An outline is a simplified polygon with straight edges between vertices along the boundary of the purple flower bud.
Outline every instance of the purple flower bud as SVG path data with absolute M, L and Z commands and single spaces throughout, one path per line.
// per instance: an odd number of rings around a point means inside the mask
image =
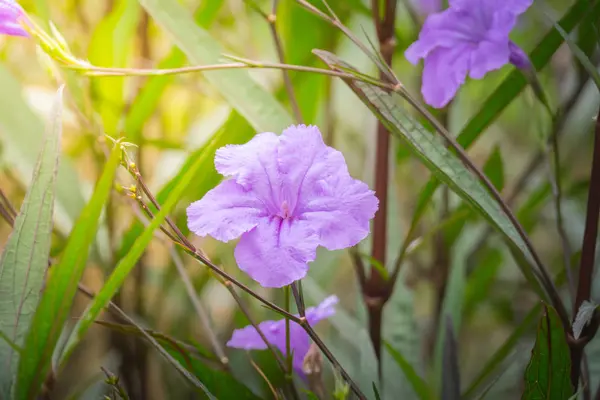
M 21 22 L 26 17 L 22 7 L 13 0 L 0 0 L 0 34 L 4 34 L 14 36 L 30 37 L 29 33 L 24 28 Z
M 531 64 L 529 59 L 526 53 L 519 47 L 515 43 L 511 41 L 509 44 L 510 53 L 509 60 L 514 66 L 520 69 L 525 70 L 531 68 Z
M 241 237 L 234 254 L 239 267 L 264 287 L 282 287 L 306 276 L 309 262 L 314 261 L 317 247 L 322 246 L 330 250 L 342 249 L 356 245 L 370 233 L 369 223 L 378 208 L 378 200 L 365 183 L 354 179 L 349 175 L 343 154 L 325 144 L 317 127 L 300 125 L 287 128 L 280 136 L 273 133 L 260 133 L 244 145 L 229 145 L 217 150 L 215 158 L 216 171 L 229 178 L 187 208 L 189 230 L 200 236 L 209 235 L 224 242 Z
M 408 48 L 405 55 L 409 62 L 417 64 L 420 59 L 424 59 L 424 67 L 422 81 L 422 93 L 426 102 L 436 108 L 442 108 L 454 97 L 459 87 L 465 82 L 467 75 L 474 79 L 481 79 L 490 71 L 498 69 L 511 62 L 520 67 L 526 66 L 524 53 L 510 41 L 509 35 L 516 23 L 518 16 L 527 10 L 534 0 L 449 0 L 449 9 L 428 16 L 419 35 L 419 39 Z

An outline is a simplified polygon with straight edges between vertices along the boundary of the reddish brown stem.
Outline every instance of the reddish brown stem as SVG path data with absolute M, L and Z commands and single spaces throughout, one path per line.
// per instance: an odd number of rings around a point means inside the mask
M 379 200 L 379 209 L 374 219 L 372 257 L 385 266 L 386 258 L 387 226 L 387 204 L 389 177 L 389 160 L 390 134 L 382 123 L 378 121 L 377 134 L 375 176 L 375 191 Z M 381 360 L 381 327 L 383 307 L 391 292 L 391 286 L 376 268 L 371 268 L 371 274 L 363 286 L 364 297 L 369 314 L 369 330 L 371 339 L 377 359 Z M 393 0 L 385 0 L 384 16 L 380 19 L 379 1 L 372 1 L 372 12 L 377 31 L 381 55 L 386 64 L 391 66 L 395 42 L 394 33 L 396 6 L 397 2 Z M 381 79 L 389 80 L 388 75 L 381 70 Z
M 600 109 L 596 120 L 593 155 L 587 206 L 586 221 L 582 247 L 577 291 L 573 314 L 576 315 L 583 301 L 591 299 L 591 287 L 594 270 L 596 241 L 598 236 L 598 223 L 600 215 Z M 581 365 L 585 343 L 592 339 L 596 332 L 595 329 L 582 345 L 571 345 L 571 381 L 574 388 L 578 387 L 580 377 Z

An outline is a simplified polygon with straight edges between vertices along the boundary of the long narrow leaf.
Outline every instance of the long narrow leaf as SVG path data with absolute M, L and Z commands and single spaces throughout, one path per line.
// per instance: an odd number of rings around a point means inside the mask
M 25 186 L 30 186 L 37 157 L 44 142 L 44 122 L 30 107 L 22 93 L 22 88 L 16 78 L 10 74 L 8 70 L 0 64 L 0 86 L 2 93 L 0 97 L 0 143 L 2 148 L 1 161 L 7 164 Z M 69 159 L 63 158 L 59 165 L 57 181 L 55 212 L 55 228 L 63 232 L 68 232 L 84 205 L 85 201 L 79 188 L 81 187 L 77 173 Z
M 391 346 L 388 342 L 384 340 L 383 344 L 388 351 L 392 356 L 405 375 L 419 399 L 424 400 L 432 399 L 433 397 L 428 385 L 422 377 L 418 375 L 418 374 L 410 363 L 405 359 L 403 355 Z
M 486 128 L 495 121 L 504 110 L 527 86 L 527 80 L 520 70 L 513 70 L 508 76 L 484 103 L 479 112 L 472 117 L 457 137 L 457 141 L 463 148 L 467 149 L 484 133 Z M 531 63 L 538 72 L 545 67 L 563 42 L 562 34 L 556 29 L 552 29 L 540 42 L 530 55 Z M 597 19 L 600 15 L 600 3 L 597 3 L 590 11 L 589 0 L 578 0 L 557 24 L 567 33 L 572 31 L 582 19 L 588 20 L 592 18 Z M 440 183 L 437 177 L 433 176 L 421 191 L 416 211 L 413 215 L 412 225 L 416 225 L 422 216 Z
M 32 181 L 14 225 L 14 229 L 6 245 L 0 261 L 0 329 L 15 346 L 22 346 L 39 298 L 47 268 L 52 236 L 53 222 L 53 211 L 62 132 L 62 86 L 56 96 L 43 145 L 33 174 Z M 0 341 L 0 397 L 6 398 L 11 389 L 18 362 L 18 355 L 6 341 Z
M 472 171 L 467 168 L 453 152 L 448 149 L 438 136 L 434 136 L 421 125 L 403 109 L 401 96 L 396 93 L 388 93 L 377 87 L 357 81 L 346 81 L 350 87 L 386 127 L 390 133 L 404 141 L 410 149 L 437 178 L 446 184 L 477 212 L 485 218 L 503 234 L 510 246 L 519 250 L 528 261 L 534 258 L 516 227 Z M 349 66 L 341 61 L 333 54 L 322 51 L 316 51 L 317 55 L 323 59 L 327 64 L 334 67 L 340 65 Z M 526 270 L 523 273 L 535 290 L 541 293 L 539 289 L 539 282 L 531 277 L 530 271 Z
M 72 353 L 75 347 L 84 336 L 100 313 L 119 289 L 140 258 L 151 241 L 155 230 L 163 223 L 187 187 L 192 181 L 205 162 L 205 157 L 199 157 L 185 172 L 181 178 L 169 193 L 167 199 L 159 212 L 136 240 L 128 253 L 118 264 L 103 287 L 86 310 L 74 329 L 62 356 L 61 363 L 65 362 Z M 185 378 L 211 398 L 212 396 L 201 382 L 191 375 L 186 375 Z
M 278 132 L 293 123 L 289 114 L 275 98 L 259 86 L 249 75 L 247 71 L 238 70 L 204 72 L 203 76 L 218 89 L 227 101 L 257 130 L 264 131 Z M 199 64 L 212 64 L 219 63 L 222 57 L 220 45 L 207 31 L 196 25 L 190 13 L 178 2 L 170 0 L 138 0 L 158 24 L 169 33 L 174 41 L 184 52 L 190 61 Z
M 555 400 L 568 400 L 574 393 L 570 379 L 570 370 L 571 366 L 570 351 L 561 321 L 553 308 L 546 305 L 544 314 L 539 323 L 537 337 L 532 353 L 530 362 L 525 372 L 525 389 L 522 399 L 527 400 L 542 399 Z
M 18 398 L 33 398 L 41 386 L 50 366 L 52 355 L 68 315 L 77 290 L 77 286 L 83 274 L 88 256 L 90 246 L 95 237 L 101 212 L 109 196 L 116 171 L 119 166 L 121 151 L 117 144 L 113 149 L 93 194 L 77 221 L 67 243 L 63 256 L 59 263 L 51 269 L 46 287 L 34 316 L 25 344 L 18 370 L 16 393 Z

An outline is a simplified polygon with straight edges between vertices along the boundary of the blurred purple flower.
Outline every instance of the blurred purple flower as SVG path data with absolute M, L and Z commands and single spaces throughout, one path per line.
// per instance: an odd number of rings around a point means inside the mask
M 434 13 L 440 12 L 442 8 L 442 0 L 411 0 L 412 3 L 416 10 L 422 15 L 428 15 Z
M 419 39 L 408 48 L 405 55 L 409 62 L 416 65 L 420 58 L 424 59 L 424 67 L 422 81 L 422 93 L 426 102 L 436 108 L 444 107 L 454 96 L 459 88 L 465 81 L 467 74 L 474 79 L 481 79 L 487 72 L 497 69 L 510 62 L 521 68 L 526 68 L 529 64 L 527 57 L 523 51 L 509 39 L 509 35 L 515 24 L 518 16 L 524 12 L 532 4 L 533 0 L 450 0 L 448 9 L 428 17 L 419 35 Z
M 300 325 L 290 321 L 290 346 L 293 356 L 293 367 L 300 373 L 302 373 L 302 367 L 304 358 L 308 351 L 310 346 L 310 339 L 308 335 Z M 227 343 L 227 347 L 249 350 L 264 350 L 268 348 L 254 327 L 250 325 L 243 328 L 235 330 L 231 338 Z M 286 356 L 286 340 L 285 319 L 274 321 L 264 321 L 258 325 L 269 343 L 281 351 L 284 356 Z M 312 307 L 307 309 L 305 314 L 309 325 L 314 326 L 320 321 L 330 317 L 335 314 L 335 310 L 334 306 L 338 303 L 338 299 L 334 294 L 323 300 L 317 307 Z
M 216 169 L 220 174 L 233 178 L 224 181 L 187 209 L 189 229 L 200 236 L 210 235 L 223 243 L 241 236 L 234 253 L 238 266 L 264 287 L 282 287 L 304 277 L 308 269 L 308 263 L 315 259 L 316 249 L 319 245 L 331 250 L 354 246 L 369 234 L 369 222 L 378 208 L 378 200 L 365 183 L 354 179 L 349 175 L 343 155 L 338 151 L 325 145 L 318 127 L 300 125 L 287 128 L 281 136 L 271 133 L 260 133 L 244 145 L 229 145 L 217 150 L 215 160 Z
M 0 0 L 0 34 L 4 34 L 8 35 L 29 37 L 29 33 L 25 30 L 19 20 L 25 17 L 23 9 L 13 0 Z

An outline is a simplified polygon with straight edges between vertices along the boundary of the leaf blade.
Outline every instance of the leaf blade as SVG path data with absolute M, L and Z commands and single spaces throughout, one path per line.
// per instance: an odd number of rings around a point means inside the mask
M 121 152 L 119 146 L 115 146 L 106 165 L 90 200 L 79 217 L 69 238 L 60 263 L 51 269 L 46 287 L 35 313 L 30 330 L 26 338 L 26 345 L 19 365 L 16 392 L 18 398 L 32 398 L 41 385 L 49 368 L 53 351 L 57 343 L 62 328 L 68 316 L 69 310 L 85 268 L 90 246 L 94 240 L 103 206 L 108 199 L 116 172 L 119 165 Z
M 247 71 L 241 70 L 225 70 L 221 71 L 208 71 L 202 74 L 245 119 L 258 131 L 280 132 L 293 122 L 289 114 L 283 107 L 272 95 L 260 87 L 249 75 Z M 174 41 L 193 63 L 200 64 L 214 64 L 219 63 L 221 55 L 221 48 L 217 41 L 206 31 L 195 24 L 193 18 L 179 3 L 168 0 L 139 0 L 142 5 L 158 24 L 171 34 Z
M 60 145 L 62 133 L 62 86 L 57 93 L 53 107 L 52 114 L 33 175 L 32 181 L 15 222 L 13 230 L 6 245 L 0 261 L 0 328 L 16 346 L 21 346 L 31 320 L 31 315 L 37 304 L 47 268 L 52 236 L 53 222 L 53 210 L 60 153 Z M 6 341 L 0 341 L 0 361 L 2 370 L 7 372 L 0 375 L 0 392 L 7 394 L 11 389 L 16 367 L 14 351 Z

